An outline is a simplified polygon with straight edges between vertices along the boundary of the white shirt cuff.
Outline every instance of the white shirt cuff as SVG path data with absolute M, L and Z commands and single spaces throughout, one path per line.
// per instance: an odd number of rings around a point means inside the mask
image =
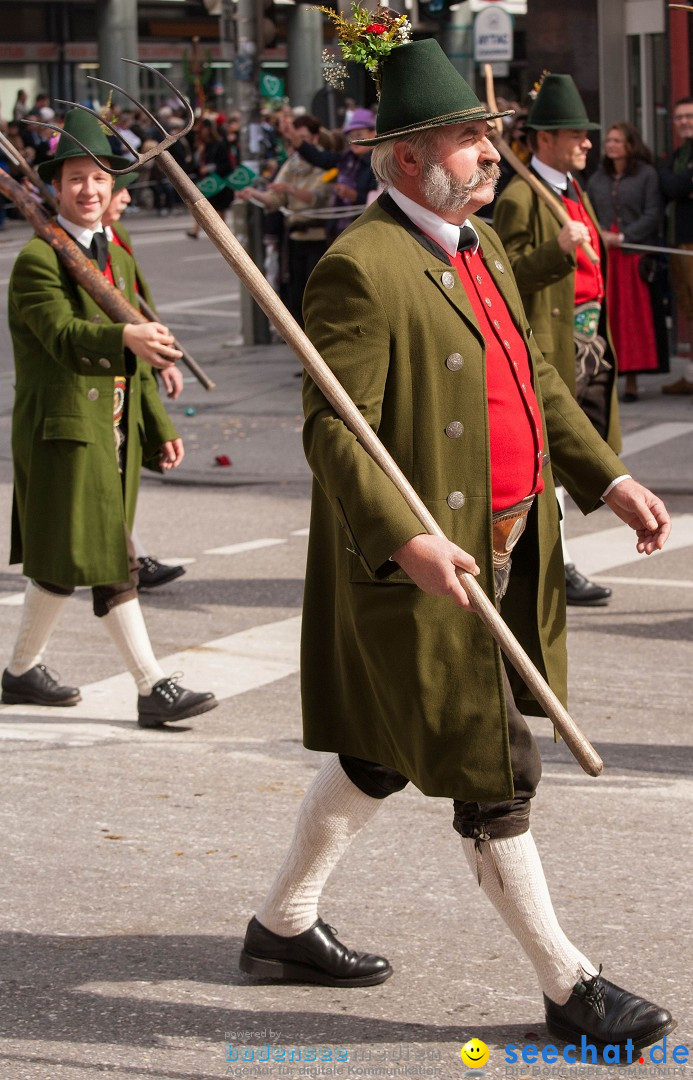
M 602 502 L 614 488 L 617 485 L 623 481 L 632 478 L 630 474 L 623 474 L 612 481 L 603 493 L 601 497 Z

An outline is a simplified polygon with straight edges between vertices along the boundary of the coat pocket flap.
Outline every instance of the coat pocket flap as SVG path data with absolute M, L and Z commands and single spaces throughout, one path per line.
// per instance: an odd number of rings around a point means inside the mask
M 43 426 L 43 440 L 66 440 L 84 443 L 94 443 L 94 436 L 91 424 L 88 419 L 80 416 L 56 416 L 45 418 Z

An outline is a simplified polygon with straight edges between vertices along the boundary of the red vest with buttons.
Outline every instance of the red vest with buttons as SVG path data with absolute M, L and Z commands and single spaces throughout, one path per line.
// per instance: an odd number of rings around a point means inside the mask
M 528 496 L 543 491 L 543 436 L 540 411 L 533 387 L 529 357 L 525 342 L 512 320 L 504 300 L 481 257 L 480 249 L 458 253 L 452 260 L 470 302 L 486 344 L 486 378 L 490 439 L 492 506 L 494 512 L 509 508 Z
M 602 301 L 604 297 L 604 282 L 600 263 L 594 264 L 590 260 L 581 246 L 576 251 L 577 267 L 575 281 L 575 306 L 591 301 Z M 594 251 L 598 253 L 600 249 L 600 238 L 597 229 L 587 211 L 582 200 L 579 187 L 570 177 L 567 182 L 572 185 L 573 192 L 578 198 L 569 198 L 562 195 L 562 201 L 571 218 L 584 224 L 588 228 L 590 235 L 590 242 Z

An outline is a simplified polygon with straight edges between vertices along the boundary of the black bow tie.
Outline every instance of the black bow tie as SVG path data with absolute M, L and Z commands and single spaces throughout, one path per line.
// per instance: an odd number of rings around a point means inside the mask
M 91 257 L 96 259 L 98 267 L 101 272 L 105 271 L 108 261 L 108 240 L 104 231 L 94 233 L 92 239 L 89 250 Z
M 474 230 L 470 226 L 466 225 L 460 228 L 460 233 L 457 248 L 458 252 L 462 252 L 474 249 L 478 241 L 478 238 Z

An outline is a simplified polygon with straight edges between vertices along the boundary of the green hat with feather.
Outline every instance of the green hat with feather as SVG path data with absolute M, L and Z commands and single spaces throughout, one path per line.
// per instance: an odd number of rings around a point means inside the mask
M 50 184 L 59 167 L 67 160 L 85 156 L 85 151 L 69 136 L 73 136 L 98 158 L 108 160 L 112 167 L 118 169 L 125 168 L 133 164 L 132 158 L 127 158 L 114 152 L 107 138 L 107 131 L 98 118 L 82 109 L 74 108 L 67 112 L 62 132 L 54 157 L 39 164 L 37 170 L 42 180 Z

